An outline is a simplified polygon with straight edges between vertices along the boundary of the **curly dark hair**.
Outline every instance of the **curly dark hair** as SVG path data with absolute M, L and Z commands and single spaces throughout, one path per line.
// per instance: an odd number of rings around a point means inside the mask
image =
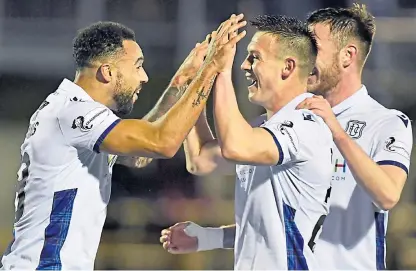
M 301 76 L 305 77 L 308 76 L 314 67 L 317 55 L 317 45 L 315 37 L 309 30 L 306 23 L 296 18 L 280 15 L 263 15 L 258 17 L 251 21 L 251 25 L 256 27 L 258 31 L 269 33 L 276 36 L 280 44 L 284 45 L 279 48 L 279 55 L 283 57 L 284 54 L 293 54 L 298 60 L 298 65 L 301 70 Z
M 130 40 L 135 41 L 135 35 L 134 31 L 121 24 L 113 22 L 97 22 L 79 31 L 73 42 L 73 57 L 74 57 L 77 70 L 90 66 L 91 62 L 101 58 L 113 56 L 123 51 L 123 40 Z
M 351 8 L 330 8 L 318 9 L 310 14 L 307 19 L 308 24 L 313 26 L 318 23 L 326 24 L 330 26 L 331 34 L 335 37 L 339 50 L 343 47 L 352 39 L 359 41 L 361 52 L 360 56 L 362 63 L 364 63 L 371 49 L 372 44 L 376 29 L 375 19 L 371 13 L 367 9 L 365 5 L 354 4 Z

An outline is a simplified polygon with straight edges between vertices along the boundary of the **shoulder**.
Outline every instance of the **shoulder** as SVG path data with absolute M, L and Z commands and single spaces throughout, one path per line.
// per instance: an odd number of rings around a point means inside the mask
M 332 145 L 332 134 L 328 127 L 323 120 L 323 119 L 312 112 L 308 110 L 300 109 L 302 110 L 294 110 L 288 111 L 283 114 L 277 118 L 272 119 L 266 123 L 265 127 L 269 128 L 273 128 L 283 133 L 285 132 L 292 135 L 292 137 L 298 139 L 302 143 L 311 146 L 321 146 Z
M 63 125 L 69 126 L 73 129 L 78 128 L 82 130 L 88 130 L 96 124 L 103 122 L 107 118 L 114 115 L 110 109 L 102 104 L 91 100 L 74 100 L 69 97 L 67 97 L 58 115 L 58 120 L 62 126 Z

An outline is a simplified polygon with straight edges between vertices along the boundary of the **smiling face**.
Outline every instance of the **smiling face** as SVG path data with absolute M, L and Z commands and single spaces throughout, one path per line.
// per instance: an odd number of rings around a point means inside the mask
M 281 78 L 281 72 L 284 68 L 284 61 L 280 60 L 277 55 L 279 49 L 279 45 L 275 37 L 271 34 L 259 31 L 253 37 L 247 48 L 248 54 L 241 66 L 241 68 L 245 73 L 246 77 L 249 82 L 248 91 L 248 99 L 253 103 L 263 106 L 274 97 L 275 93 L 279 91 L 279 78 Z
M 120 58 L 115 61 L 116 71 L 116 79 L 113 84 L 113 99 L 116 105 L 116 112 L 122 115 L 128 114 L 133 110 L 133 105 L 138 98 L 138 95 L 144 83 L 148 82 L 148 77 L 143 67 L 143 62 L 144 60 L 143 53 L 140 47 L 135 41 L 125 40 L 123 43 L 124 52 Z

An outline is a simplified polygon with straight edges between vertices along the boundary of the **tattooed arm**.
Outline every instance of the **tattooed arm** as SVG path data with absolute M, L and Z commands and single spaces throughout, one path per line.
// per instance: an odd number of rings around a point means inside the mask
M 189 85 L 192 79 L 179 73 L 181 72 L 178 70 L 178 74 L 173 78 L 171 83 L 165 91 L 160 98 L 157 103 L 151 111 L 142 118 L 146 121 L 153 122 L 157 120 L 167 112 L 182 96 Z M 143 157 L 119 156 L 117 159 L 116 163 L 129 167 L 141 168 L 146 166 L 152 162 L 153 158 Z
M 212 86 L 217 74 L 224 69 L 224 62 L 219 60 L 224 57 L 224 48 L 229 47 L 233 47 L 237 42 L 243 38 L 246 32 L 242 32 L 230 40 L 223 42 L 225 38 L 246 25 L 246 21 L 240 22 L 244 16 L 242 14 L 238 16 L 233 16 L 219 27 L 215 36 L 211 39 L 205 59 L 197 74 L 188 87 L 181 98 L 164 115 L 154 122 L 134 119 L 118 121 L 101 143 L 100 149 L 108 153 L 129 156 L 141 156 L 155 158 L 170 158 L 174 156 L 182 144 L 191 129 L 195 124 L 205 105 Z
M 202 44 L 197 44 L 184 61 L 173 78 L 170 84 L 156 104 L 142 119 L 151 122 L 156 121 L 166 113 L 182 96 L 192 81 L 203 62 L 208 46 L 208 42 L 210 38 L 208 34 L 205 40 Z M 153 158 L 143 157 L 137 157 L 121 156 L 117 158 L 116 163 L 129 167 L 143 168 L 152 162 Z

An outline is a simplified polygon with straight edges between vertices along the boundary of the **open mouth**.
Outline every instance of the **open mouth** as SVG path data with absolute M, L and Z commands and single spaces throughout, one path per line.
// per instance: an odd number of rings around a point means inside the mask
M 246 78 L 249 84 L 248 87 L 251 87 L 257 84 L 257 80 L 250 75 L 252 74 L 246 73 Z
M 256 80 L 250 78 L 249 80 L 248 78 L 249 83 L 248 87 L 254 86 L 257 82 Z

